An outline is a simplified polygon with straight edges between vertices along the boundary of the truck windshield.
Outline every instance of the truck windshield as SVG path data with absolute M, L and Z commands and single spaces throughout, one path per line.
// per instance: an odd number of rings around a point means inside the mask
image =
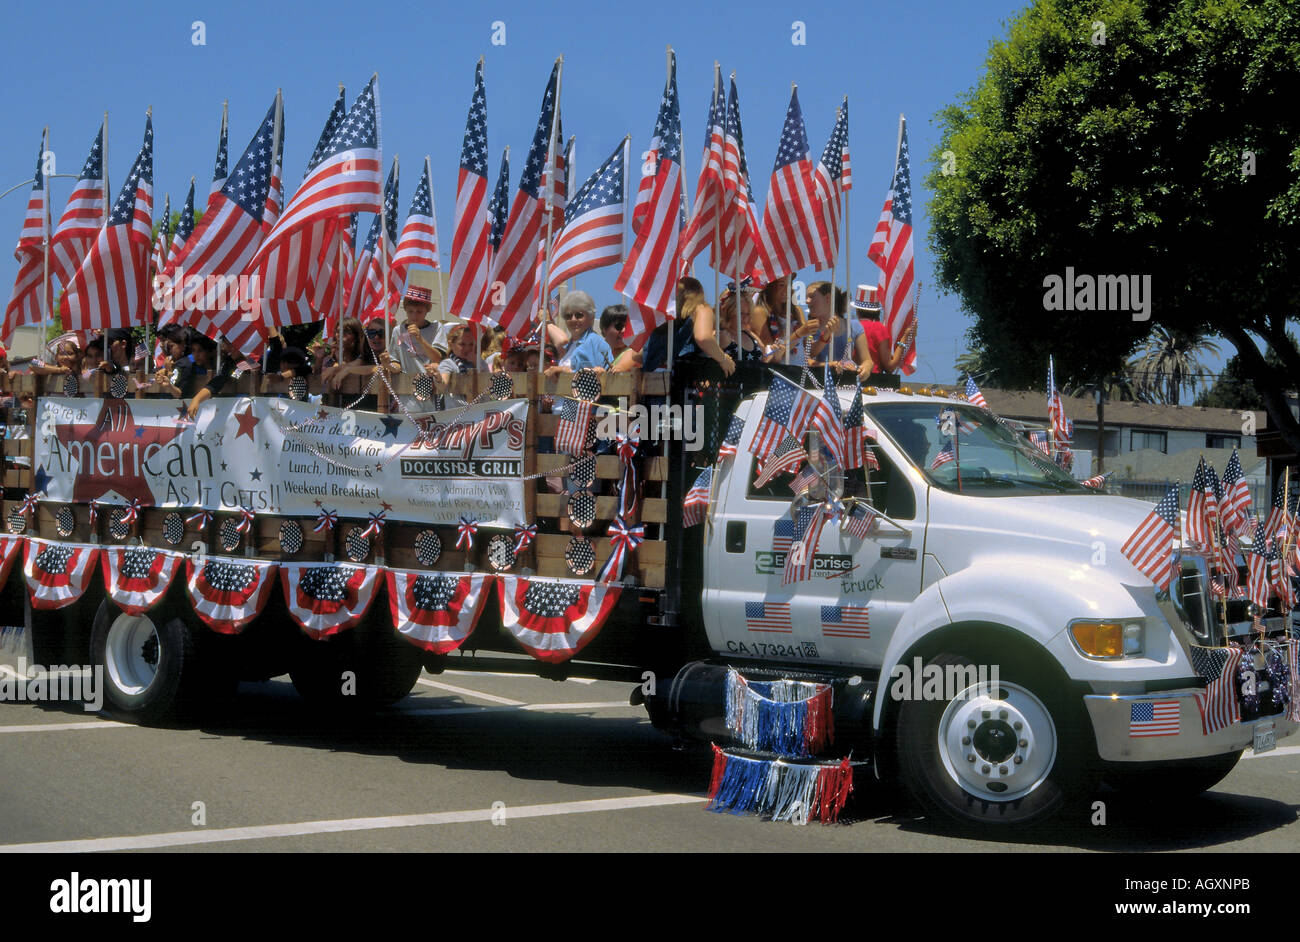
M 891 438 L 930 482 L 945 490 L 983 496 L 1005 496 L 1038 493 L 1098 493 L 1082 486 L 1028 441 L 1027 437 L 997 422 L 989 413 L 974 407 L 948 403 L 918 402 L 879 404 L 868 409 L 871 420 Z

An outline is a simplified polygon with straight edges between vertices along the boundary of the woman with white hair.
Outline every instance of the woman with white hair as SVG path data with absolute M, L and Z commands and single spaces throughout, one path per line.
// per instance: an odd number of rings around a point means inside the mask
M 608 369 L 612 366 L 614 358 L 608 343 L 592 329 L 595 320 L 596 306 L 590 295 L 582 291 L 573 291 L 566 294 L 559 306 L 559 316 L 564 322 L 565 330 L 554 324 L 548 324 L 548 335 L 558 352 L 556 365 L 546 368 L 546 375 L 576 372 L 584 368 Z

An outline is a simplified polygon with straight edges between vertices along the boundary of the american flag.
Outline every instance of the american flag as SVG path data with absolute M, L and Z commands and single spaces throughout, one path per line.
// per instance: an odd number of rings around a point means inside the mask
M 749 446 L 749 450 L 761 459 L 766 458 L 786 436 L 801 438 L 817 410 L 825 406 L 820 400 L 781 375 L 774 374 L 769 388 L 768 397 L 759 426 Z
M 794 537 L 794 521 L 787 516 L 783 516 L 774 522 L 773 529 L 773 538 L 771 550 L 774 555 L 779 555 L 790 551 Z
M 1247 559 L 1248 576 L 1247 595 L 1252 603 L 1263 609 L 1268 608 L 1269 594 L 1269 564 L 1276 555 L 1264 523 L 1260 521 L 1255 529 L 1252 547 Z
M 1289 501 L 1289 473 L 1284 473 L 1283 478 L 1278 482 L 1272 505 L 1265 524 L 1266 533 L 1271 538 L 1284 535 L 1291 526 L 1292 518 L 1287 505 Z
M 1048 433 L 1044 430 L 1029 430 L 1028 437 L 1032 444 L 1045 454 L 1050 454 L 1050 446 L 1048 438 Z
M 868 639 L 870 635 L 868 606 L 848 604 L 843 606 L 835 605 L 820 605 L 822 633 L 827 637 L 834 637 L 858 639 Z
M 194 206 L 194 178 L 192 177 L 186 199 L 179 214 L 168 255 L 168 261 L 179 254 L 185 246 L 195 229 Z
M 625 141 L 610 156 L 579 188 L 565 210 L 565 221 L 553 246 L 548 292 L 578 274 L 621 261 L 625 199 Z
M 744 428 L 744 421 L 734 414 L 729 420 L 728 429 L 719 448 L 718 457 L 719 462 L 735 457 L 738 452 L 740 438 Z
M 41 323 L 46 314 L 53 315 L 51 284 L 45 277 L 45 243 L 51 233 L 50 214 L 44 171 L 44 155 L 48 148 L 48 131 L 44 131 L 38 154 L 33 184 L 23 224 L 14 254 L 15 259 L 20 263 L 12 296 L 5 310 L 2 336 L 4 343 L 8 344 L 15 328 L 22 325 Z M 46 285 L 44 301 L 42 301 L 42 283 Z
M 748 631 L 762 633 L 781 633 L 792 634 L 791 603 L 765 601 L 760 602 L 748 601 L 744 603 L 745 624 Z
M 1284 611 L 1289 611 L 1295 607 L 1296 595 L 1292 581 L 1293 572 L 1289 560 L 1282 559 L 1281 552 L 1275 547 L 1270 561 L 1270 580 L 1279 600 L 1279 607 Z
M 172 280 L 183 274 L 185 280 L 243 273 L 252 260 L 262 242 L 264 231 L 263 224 L 271 182 L 270 167 L 275 148 L 277 114 L 281 113 L 282 103 L 278 94 L 260 126 L 236 164 L 224 187 L 210 197 L 206 213 L 183 249 L 171 258 L 163 273 Z M 212 296 L 197 298 L 183 310 L 164 313 L 161 323 L 176 322 L 196 327 L 209 337 L 225 334 L 235 340 L 236 335 L 250 335 L 240 346 L 244 350 L 253 344 L 252 336 L 257 336 L 257 323 L 243 320 L 238 306 L 226 303 L 229 299 L 215 296 L 215 289 Z
M 1121 553 L 1138 569 L 1150 578 L 1158 588 L 1168 592 L 1172 579 L 1172 545 L 1179 532 L 1179 484 L 1173 484 L 1121 547 Z
M 844 527 L 858 539 L 865 539 L 874 525 L 877 515 L 876 511 L 865 503 L 856 502 L 847 517 Z
M 351 272 L 346 269 L 355 241 L 356 213 L 350 213 L 345 223 L 344 217 L 335 217 L 328 222 L 318 248 L 310 280 L 312 291 L 308 301 L 313 317 L 325 312 L 328 323 L 334 324 L 339 306 L 347 301 L 345 296 L 351 286 Z M 347 114 L 345 87 L 340 83 L 338 96 L 331 108 L 304 172 L 304 180 L 328 157 L 330 143 Z
M 1106 480 L 1110 474 L 1115 472 L 1108 472 L 1099 474 L 1082 481 L 1081 484 L 1084 486 L 1096 489 L 1102 489 L 1105 485 Z
M 814 558 L 818 547 L 821 533 L 828 518 L 820 503 L 800 507 L 796 514 L 793 541 L 789 552 L 787 552 L 783 571 L 782 584 L 787 585 L 809 578 L 812 572 Z
M 835 383 L 829 360 L 823 367 L 823 395 L 820 407 L 814 412 L 810 425 L 821 433 L 823 447 L 830 452 L 837 464 L 844 468 L 849 467 L 849 459 L 846 452 L 846 422 Z
M 1226 467 L 1222 481 L 1224 497 L 1221 507 L 1221 512 L 1225 529 L 1240 533 L 1249 525 L 1248 513 L 1251 503 L 1251 497 L 1249 487 L 1245 479 L 1237 450 L 1235 447 Z
M 392 257 L 391 266 L 394 280 L 399 289 L 405 282 L 411 267 L 423 267 L 440 271 L 437 230 L 432 197 L 429 158 L 426 156 L 423 172 Z
M 723 93 L 720 66 L 715 62 L 714 80 L 704 139 L 705 143 L 695 199 L 688 226 L 683 237 L 682 263 L 684 271 L 690 267 L 692 261 L 706 248 L 712 246 L 711 263 L 716 268 L 720 263 L 718 256 L 721 247 L 715 238 L 723 214 L 724 186 L 723 177 L 725 97 Z
M 1240 579 L 1236 559 L 1240 549 L 1237 534 L 1224 530 L 1221 534 L 1221 539 L 1218 545 L 1215 560 L 1216 567 L 1224 574 L 1226 594 L 1230 597 L 1237 597 Z
M 654 174 L 642 177 L 642 191 L 649 179 L 650 191 L 642 223 L 633 240 L 622 268 L 615 283 L 615 290 L 625 294 L 641 309 L 642 330 L 651 329 L 668 317 L 675 317 L 676 283 L 681 267 L 680 240 L 683 194 L 680 115 L 676 77 L 675 56 L 671 56 L 668 81 L 661 101 L 652 141 Z
M 313 281 L 319 277 L 319 263 L 326 246 L 333 244 L 345 217 L 354 212 L 380 213 L 382 169 L 379 136 L 380 113 L 377 74 L 371 78 L 332 137 L 321 162 L 311 169 L 249 265 L 249 273 L 257 276 L 263 300 L 263 313 L 270 324 L 304 323 L 316 318 L 309 303 Z
M 518 337 L 526 333 L 536 314 L 533 305 L 538 293 L 536 261 L 545 226 L 545 194 L 542 188 L 542 176 L 545 168 L 554 159 L 553 140 L 560 63 L 557 59 L 545 90 L 538 121 L 514 201 L 509 213 L 494 261 L 492 280 L 504 284 L 498 299 L 489 292 L 490 319 L 504 328 L 509 337 Z
M 707 514 L 711 493 L 713 468 L 705 468 L 699 475 L 685 496 L 683 504 L 683 527 L 690 527 L 699 524 Z
M 397 234 L 398 190 L 398 165 L 395 159 L 385 184 L 384 212 L 374 217 L 364 246 L 357 259 L 349 301 L 348 316 L 366 320 L 384 316 L 386 290 L 392 292 L 401 289 L 392 287 L 394 280 L 389 263 Z M 385 240 L 383 247 L 378 243 L 382 235 Z
M 816 193 L 819 199 L 824 236 L 819 257 L 820 267 L 833 269 L 837 264 L 839 241 L 840 196 L 844 189 L 845 169 L 845 160 L 848 153 L 848 123 L 846 98 L 845 107 L 837 110 L 837 120 L 815 172 L 814 180 Z
M 89 153 L 51 239 L 50 250 L 52 272 L 66 288 L 70 285 L 92 243 L 97 239 L 104 222 L 109 198 L 103 166 L 103 152 L 106 140 L 106 118 L 93 141 Z
M 1186 536 L 1189 541 L 1205 546 L 1211 546 L 1214 541 L 1214 523 L 1207 513 L 1206 493 L 1209 486 L 1204 459 L 1201 457 L 1192 480 L 1186 516 Z
M 741 277 L 749 275 L 761 284 L 770 280 L 767 275 L 768 263 L 764 257 L 759 223 L 745 156 L 736 82 L 733 72 L 730 82 L 724 127 L 724 162 L 723 166 L 724 202 L 722 231 L 723 241 L 722 259 L 728 271 L 737 273 Z
M 799 439 L 792 436 L 785 436 L 769 456 L 762 460 L 753 486 L 757 488 L 765 487 L 781 472 L 794 472 L 807 457 Z
M 841 178 L 840 185 L 841 191 L 846 193 L 852 190 L 852 175 L 850 153 L 847 130 L 849 119 L 848 95 L 845 95 L 840 109 L 845 127 L 841 157 Z
M 849 410 L 844 419 L 845 435 L 845 458 L 844 469 L 848 470 L 862 467 L 865 462 L 868 451 L 867 442 L 868 436 L 862 399 L 863 395 L 860 380 L 856 385 L 855 395 Z
M 779 277 L 806 267 L 818 267 L 822 251 L 829 241 L 816 194 L 805 127 L 796 89 L 792 90 L 766 199 L 761 232 L 770 276 Z
M 576 136 L 570 135 L 563 154 L 555 163 L 554 174 L 555 183 L 553 191 L 549 190 L 549 171 L 543 171 L 543 189 L 547 194 L 552 206 L 552 237 L 563 227 L 570 191 L 570 183 L 576 144 Z M 557 143 L 563 136 L 560 130 L 560 118 L 557 116 Z
M 900 142 L 894 177 L 868 251 L 868 258 L 879 266 L 882 272 L 880 296 L 882 300 L 882 318 L 894 343 L 915 323 L 915 310 L 911 300 L 914 279 L 912 207 L 910 180 L 910 154 L 905 124 L 900 117 Z M 913 340 L 905 356 L 901 370 L 910 376 L 915 370 L 916 348 Z
M 814 468 L 810 464 L 806 464 L 795 476 L 790 482 L 791 492 L 797 496 L 803 493 L 809 489 L 818 481 L 820 476 Z
M 1179 731 L 1180 700 L 1159 700 L 1157 701 L 1142 701 L 1131 704 L 1129 738 L 1139 738 L 1178 735 Z
M 153 211 L 153 133 L 151 115 L 147 117 L 143 143 L 103 228 L 65 291 L 61 306 L 65 328 L 78 331 L 131 326 L 148 306 L 152 294 L 148 283 Z
M 262 234 L 265 239 L 278 219 L 283 208 L 284 175 L 283 170 L 283 154 L 285 135 L 283 110 L 281 107 L 280 118 L 279 136 L 274 155 L 262 224 Z
M 164 211 L 159 224 L 158 232 L 155 238 L 151 258 L 151 268 L 157 274 L 161 274 L 165 267 L 169 255 L 171 242 L 170 221 L 171 214 L 170 207 L 170 197 L 168 193 L 165 197 Z
M 214 173 L 209 195 L 209 199 L 223 188 L 228 177 L 228 105 L 223 102 L 222 117 L 219 138 L 219 143 L 214 164 Z
M 1047 400 L 1052 442 L 1052 449 L 1054 453 L 1060 453 L 1069 450 L 1072 433 L 1072 424 L 1066 416 L 1062 399 L 1055 383 L 1053 361 L 1049 356 L 1049 368 L 1047 384 Z
M 1206 470 L 1205 505 L 1205 514 L 1212 527 L 1217 526 L 1220 520 L 1220 507 L 1222 495 L 1222 489 L 1213 465 L 1207 462 L 1205 466 Z
M 1207 735 L 1239 722 L 1241 718 L 1237 692 L 1237 673 L 1243 654 L 1242 649 L 1235 645 L 1214 648 L 1191 645 L 1190 650 L 1192 666 L 1196 673 L 1207 681 L 1206 689 L 1195 694 L 1195 699 L 1201 714 L 1203 734 Z
M 331 285 L 329 289 L 330 303 L 319 309 L 326 311 L 326 328 L 331 337 L 337 335 L 340 311 L 346 311 L 350 304 L 352 286 L 356 268 L 355 252 L 358 223 L 358 214 L 351 213 L 347 227 L 343 231 L 341 240 L 337 252 L 338 256 L 331 271 Z
M 984 396 L 972 378 L 968 376 L 965 387 L 965 395 L 968 402 L 980 408 L 987 409 L 989 408 Z
M 458 174 L 450 279 L 450 312 L 467 318 L 481 312 L 488 288 L 492 257 L 492 248 L 489 238 L 492 221 L 489 214 L 487 124 L 485 85 L 483 75 L 483 60 L 480 56 L 475 72 L 475 83 L 462 144 Z
M 586 451 L 589 443 L 593 409 L 593 403 L 565 397 L 558 397 L 561 404 L 560 418 L 555 436 L 555 445 L 557 452 L 572 455 L 580 455 Z
M 956 435 L 946 438 L 944 443 L 941 449 L 932 460 L 929 466 L 931 470 L 937 469 L 947 464 L 957 460 L 956 449 Z

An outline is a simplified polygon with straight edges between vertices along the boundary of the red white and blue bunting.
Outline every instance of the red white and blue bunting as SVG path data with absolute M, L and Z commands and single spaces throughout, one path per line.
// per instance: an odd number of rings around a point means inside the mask
M 20 535 L 6 535 L 0 535 L 0 586 L 6 585 L 11 568 L 25 542 L 26 538 Z
M 27 540 L 24 568 L 24 572 L 33 608 L 40 610 L 56 610 L 71 604 L 81 597 L 90 582 L 100 548 L 92 545 L 64 543 L 32 538 Z
M 386 574 L 389 604 L 395 628 L 411 643 L 433 653 L 446 654 L 460 647 L 472 632 L 481 613 L 493 576 L 488 573 L 445 573 L 390 569 Z
M 748 681 L 733 669 L 728 671 L 726 683 L 726 725 L 736 740 L 750 749 L 776 752 L 784 756 L 803 757 L 819 753 L 834 740 L 832 688 L 827 684 L 790 680 Z
M 613 522 L 607 531 L 610 538 L 611 553 L 596 577 L 597 582 L 605 584 L 616 584 L 622 581 L 625 567 L 631 555 L 645 539 L 645 529 L 643 524 L 630 525 L 623 517 L 619 516 Z
M 853 771 L 848 759 L 819 762 L 804 762 L 750 758 L 728 753 L 713 745 L 714 761 L 708 795 L 707 810 L 737 814 L 749 812 L 765 816 L 774 821 L 789 821 L 805 824 L 814 817 L 825 824 L 834 823 L 847 802 L 853 787 Z
M 369 609 L 380 581 L 378 567 L 338 563 L 281 563 L 281 579 L 286 605 L 295 621 L 313 638 L 320 639 L 350 628 L 359 623 Z
M 621 595 L 622 587 L 548 578 L 525 578 L 501 574 L 498 587 L 503 625 L 528 653 L 540 660 L 552 663 L 564 662 L 573 657 L 596 636 Z
M 128 547 L 108 547 L 101 552 L 101 567 L 106 591 L 114 603 L 127 614 L 139 615 L 151 608 L 165 596 L 183 554 L 146 546 Z
M 265 606 L 273 586 L 278 564 L 249 558 L 209 556 L 203 558 L 199 566 L 192 557 L 187 562 L 188 572 L 187 585 L 191 603 L 197 615 L 212 629 L 223 634 L 238 634 Z

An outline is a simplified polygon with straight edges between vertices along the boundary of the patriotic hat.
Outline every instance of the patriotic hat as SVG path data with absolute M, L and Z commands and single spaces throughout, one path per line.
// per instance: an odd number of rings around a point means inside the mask
M 432 293 L 429 288 L 412 284 L 407 287 L 403 300 L 413 301 L 432 305 Z
M 878 311 L 880 306 L 876 298 L 877 292 L 877 286 L 861 284 L 857 286 L 851 304 L 854 309 L 866 311 Z

